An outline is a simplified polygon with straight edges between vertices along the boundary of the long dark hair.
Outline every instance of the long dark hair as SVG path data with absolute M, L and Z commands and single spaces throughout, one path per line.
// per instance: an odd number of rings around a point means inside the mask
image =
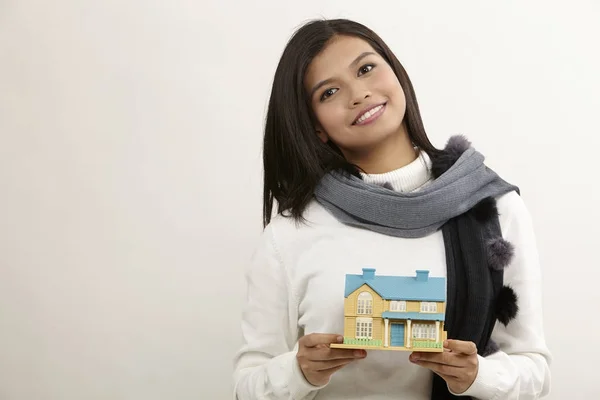
M 263 202 L 263 226 L 270 224 L 275 199 L 278 205 L 277 214 L 287 213 L 297 220 L 301 220 L 303 212 L 307 205 L 311 201 L 315 187 L 324 174 L 332 170 L 341 170 L 359 176 L 358 167 L 348 162 L 337 147 L 330 142 L 326 144 L 320 140 L 315 132 L 315 119 L 304 85 L 304 78 L 308 66 L 334 36 L 341 35 L 358 37 L 368 42 L 379 55 L 384 58 L 394 71 L 405 93 L 406 108 L 404 121 L 410 138 L 414 144 L 433 158 L 441 152 L 430 143 L 424 129 L 416 97 L 410 80 L 403 66 L 382 39 L 374 32 L 362 24 L 346 19 L 312 20 L 296 31 L 287 44 L 276 70 L 267 112 L 263 148 L 264 185 Z

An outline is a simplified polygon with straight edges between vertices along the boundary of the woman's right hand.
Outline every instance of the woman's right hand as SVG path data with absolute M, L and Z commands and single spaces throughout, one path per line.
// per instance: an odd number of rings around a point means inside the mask
M 304 375 L 308 382 L 315 386 L 321 386 L 329 382 L 331 375 L 356 359 L 361 359 L 365 358 L 367 354 L 365 350 L 344 349 L 330 348 L 330 343 L 339 343 L 343 342 L 343 337 L 335 334 L 324 334 L 314 333 L 302 337 L 299 341 L 299 348 L 297 354 L 297 359 L 300 367 Z

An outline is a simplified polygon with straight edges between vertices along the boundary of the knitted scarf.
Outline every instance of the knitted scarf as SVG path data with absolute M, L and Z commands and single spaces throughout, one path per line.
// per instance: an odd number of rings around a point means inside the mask
M 498 346 L 490 339 L 496 320 L 506 325 L 515 317 L 518 310 L 516 293 L 503 283 L 503 268 L 510 263 L 514 250 L 513 245 L 502 238 L 495 198 L 511 191 L 519 192 L 518 188 L 506 182 L 484 164 L 484 158 L 462 135 L 450 138 L 441 156 L 432 157 L 432 170 L 435 180 L 428 186 L 417 192 L 402 193 L 380 186 L 366 183 L 358 177 L 338 172 L 332 172 L 324 176 L 315 190 L 315 199 L 342 223 L 388 235 L 406 238 L 424 237 L 441 229 L 444 240 L 447 270 L 447 304 L 444 327 L 449 338 L 475 342 L 481 357 L 498 351 Z M 446 384 L 440 376 L 434 375 L 431 400 L 442 400 L 456 398 L 449 392 Z

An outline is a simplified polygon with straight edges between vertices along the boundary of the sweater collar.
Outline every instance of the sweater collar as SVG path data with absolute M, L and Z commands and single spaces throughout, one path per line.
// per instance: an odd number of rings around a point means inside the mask
M 376 174 L 369 174 L 361 173 L 362 177 L 365 182 L 378 185 L 383 186 L 398 192 L 413 192 L 423 187 L 433 180 L 433 176 L 431 170 L 432 162 L 426 152 L 420 151 L 418 157 L 411 163 L 398 169 L 384 173 Z

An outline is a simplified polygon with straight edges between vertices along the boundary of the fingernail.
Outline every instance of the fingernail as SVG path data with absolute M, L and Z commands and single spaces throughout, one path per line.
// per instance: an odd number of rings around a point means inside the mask
M 354 353 L 354 355 L 358 357 L 362 357 L 366 355 L 366 352 L 362 350 L 355 350 Z
M 343 342 L 343 336 L 338 336 L 337 338 L 337 342 L 339 342 L 339 343 Z

